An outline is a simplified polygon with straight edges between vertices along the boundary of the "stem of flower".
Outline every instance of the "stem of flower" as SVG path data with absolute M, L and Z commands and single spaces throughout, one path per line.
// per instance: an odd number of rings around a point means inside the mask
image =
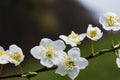
M 91 39 L 91 47 L 92 55 L 94 56 L 95 55 L 94 52 L 94 43 Z
M 18 64 L 19 69 L 21 73 L 22 76 L 24 72 L 23 73 L 23 69 L 20 64 L 19 66 Z
M 112 48 L 114 45 L 113 34 L 113 30 L 111 30 L 111 38 Z
M 116 58 L 120 57 L 118 55 L 118 53 L 115 49 L 115 53 L 114 51 Z
M 111 30 L 111 41 L 112 47 L 114 47 L 114 43 L 113 36 L 113 30 Z M 118 53 L 115 49 L 114 53 L 116 57 L 118 57 Z

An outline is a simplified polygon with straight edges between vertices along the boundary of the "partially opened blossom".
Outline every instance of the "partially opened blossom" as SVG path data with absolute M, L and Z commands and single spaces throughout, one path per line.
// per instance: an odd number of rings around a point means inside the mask
M 56 69 L 56 73 L 62 75 L 60 76 L 64 76 L 68 74 L 69 77 L 73 80 L 77 77 L 81 69 L 85 69 L 86 67 L 87 65 L 88 67 L 88 61 L 84 58 L 80 57 L 80 49 L 76 47 L 73 48 L 68 51 L 68 54 L 64 54 L 59 65 L 58 66 L 57 71 Z
M 89 23 L 87 30 L 87 37 L 92 40 L 95 41 L 96 41 L 102 37 L 103 35 L 103 34 L 99 28 L 97 27 L 92 27 L 91 23 L 90 25 Z
M 78 34 L 73 31 L 72 31 L 70 35 L 67 36 L 63 35 L 58 36 L 67 43 L 65 44 L 69 44 L 73 47 L 78 45 L 82 43 L 80 42 L 86 37 L 86 33 Z
M 55 65 L 59 64 L 60 60 L 60 59 L 64 53 L 64 51 L 63 51 L 66 47 L 63 41 L 61 40 L 52 41 L 52 40 L 47 38 L 43 38 L 41 41 L 39 46 L 36 46 L 32 48 L 30 52 L 31 52 L 32 56 L 37 59 L 40 59 L 40 63 L 44 66 L 49 67 L 49 68 L 53 66 L 54 65 Z
M 4 50 L 3 47 L 0 46 L 0 64 L 5 64 L 9 63 L 8 59 L 9 61 L 9 53 Z
M 101 14 L 99 21 L 101 25 L 102 23 L 102 26 L 105 30 L 110 31 L 111 30 L 116 31 L 120 30 L 120 17 L 116 14 L 111 12 L 107 12 L 109 13 L 106 13 L 102 15 Z
M 116 61 L 118 68 L 120 68 L 120 50 L 118 50 L 118 58 L 117 56 Z
M 14 64 L 16 65 L 14 66 L 18 66 L 24 59 L 24 55 L 22 49 L 16 45 L 10 45 L 8 52 L 9 52 L 9 57 L 10 55 L 9 61 Z

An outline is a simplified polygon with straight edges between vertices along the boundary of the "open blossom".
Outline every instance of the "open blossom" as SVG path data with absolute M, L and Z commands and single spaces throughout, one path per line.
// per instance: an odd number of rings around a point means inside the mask
M 7 52 L 0 46 L 0 64 L 6 64 L 10 62 L 8 61 L 9 59 L 9 53 Z
M 78 45 L 82 43 L 80 42 L 86 37 L 86 33 L 80 34 L 78 34 L 73 31 L 72 31 L 70 35 L 67 36 L 63 35 L 58 36 L 67 43 L 65 44 L 69 44 L 73 47 Z
M 102 15 L 101 14 L 99 21 L 101 25 L 102 23 L 103 28 L 108 31 L 109 31 L 111 30 L 116 31 L 120 30 L 120 17 L 116 14 L 111 12 L 107 12 L 109 13 L 106 13 Z
M 96 41 L 101 38 L 103 34 L 99 28 L 97 27 L 92 27 L 91 23 L 90 25 L 89 23 L 87 30 L 87 37 L 90 39 L 94 41 Z
M 118 50 L 118 58 L 117 56 L 116 61 L 118 68 L 120 68 L 120 50 Z
M 65 76 L 67 73 L 69 77 L 73 80 L 77 77 L 81 69 L 85 69 L 86 67 L 87 65 L 88 67 L 88 61 L 84 58 L 80 57 L 80 49 L 76 47 L 73 48 L 68 51 L 68 55 L 66 54 L 65 53 L 61 60 L 60 64 L 59 64 L 57 69 L 56 72 L 57 73 L 61 75 L 61 76 Z
M 9 48 L 8 53 L 9 51 L 9 57 L 10 55 L 9 61 L 14 64 L 16 65 L 14 66 L 18 66 L 24 59 L 24 56 L 21 48 L 16 45 L 11 45 Z
M 40 59 L 40 63 L 45 66 L 50 68 L 51 67 L 54 65 L 55 65 L 59 64 L 60 60 L 60 59 L 64 53 L 63 51 L 66 47 L 63 41 L 61 40 L 52 41 L 52 40 L 47 38 L 43 38 L 41 41 L 39 46 L 36 46 L 32 48 L 30 52 L 31 52 L 32 56 L 37 59 Z

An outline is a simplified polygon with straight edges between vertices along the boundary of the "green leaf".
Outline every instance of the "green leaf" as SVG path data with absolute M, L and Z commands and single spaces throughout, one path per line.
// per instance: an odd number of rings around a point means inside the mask
M 28 72 L 26 75 L 26 76 L 28 79 L 32 77 L 35 77 L 37 74 L 37 72 Z

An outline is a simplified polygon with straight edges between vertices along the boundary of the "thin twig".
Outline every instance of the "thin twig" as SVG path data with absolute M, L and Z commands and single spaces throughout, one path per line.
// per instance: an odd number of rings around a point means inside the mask
M 92 54 L 86 57 L 87 60 L 95 58 L 106 53 L 113 52 L 116 50 L 120 49 L 120 45 L 117 45 L 109 49 L 104 49 L 99 51 L 94 54 L 96 55 L 92 55 Z M 9 75 L 1 76 L 0 79 L 10 78 L 17 77 L 22 77 L 22 76 L 27 74 L 27 72 L 26 72 L 22 74 L 19 74 Z M 43 72 L 55 69 L 57 68 L 57 66 L 53 66 L 55 67 L 49 68 L 43 67 L 43 68 L 33 71 L 34 72 L 39 72 L 37 73 L 42 72 Z

